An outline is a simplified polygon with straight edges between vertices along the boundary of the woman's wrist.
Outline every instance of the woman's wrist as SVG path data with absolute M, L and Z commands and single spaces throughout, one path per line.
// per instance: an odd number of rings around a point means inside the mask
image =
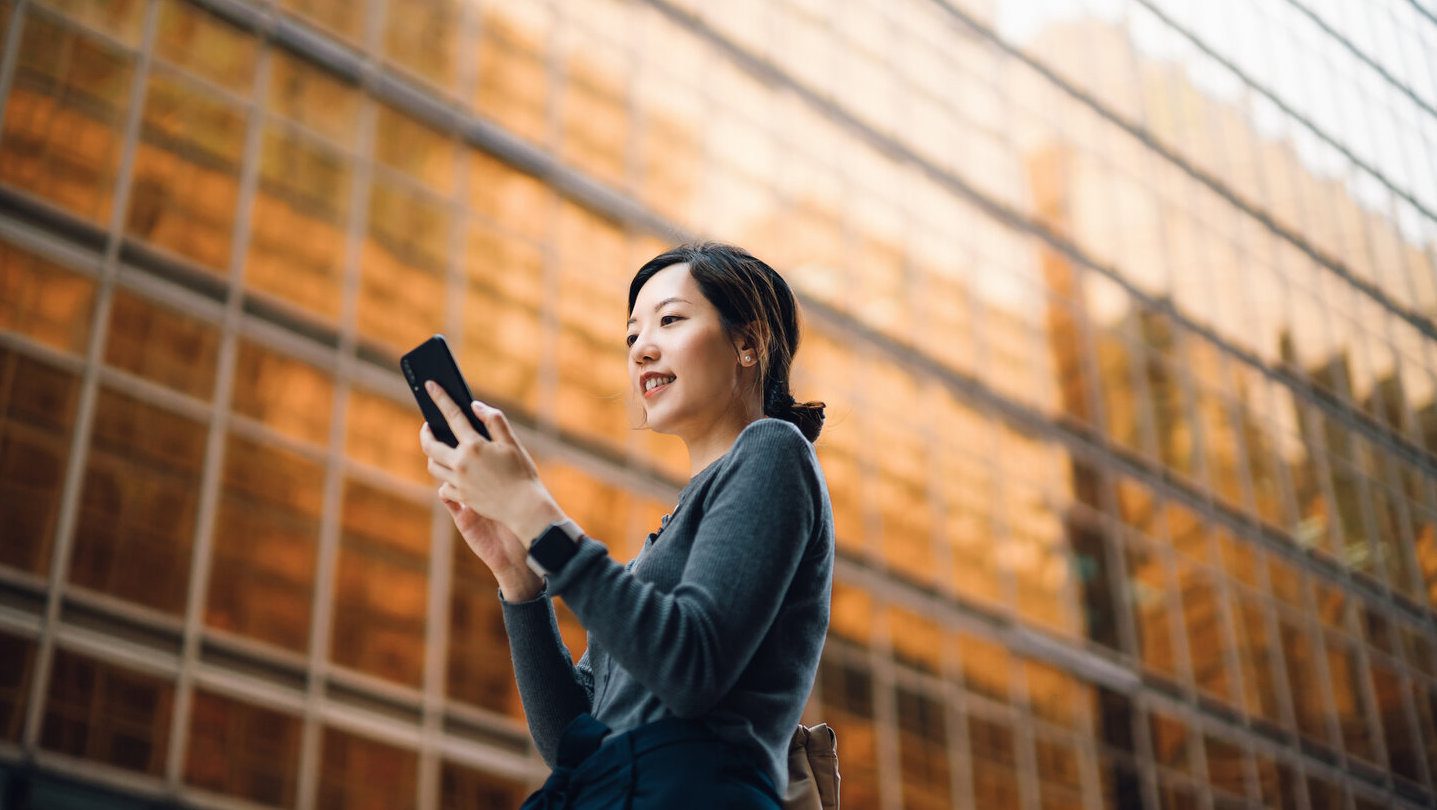
M 517 568 L 501 573 L 496 572 L 496 579 L 498 580 L 502 598 L 507 602 L 514 603 L 529 601 L 535 598 L 544 587 L 543 579 L 525 565 L 521 565 Z

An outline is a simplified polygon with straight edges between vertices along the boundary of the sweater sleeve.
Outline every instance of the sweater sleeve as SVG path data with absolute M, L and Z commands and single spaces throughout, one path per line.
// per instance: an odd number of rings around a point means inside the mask
M 578 715 L 590 711 L 594 692 L 594 681 L 587 648 L 576 665 L 561 637 L 552 603 L 547 592 L 542 592 L 532 600 L 511 603 L 500 597 L 503 619 L 510 646 L 516 679 L 527 722 L 536 745 L 547 764 L 554 768 L 559 741 L 565 729 Z
M 547 583 L 550 592 L 561 595 L 594 639 L 613 659 L 679 717 L 692 718 L 705 714 L 730 690 L 748 664 L 779 609 L 817 521 L 819 481 L 810 443 L 790 423 L 764 419 L 745 428 L 710 488 L 680 584 L 668 593 L 636 578 L 608 556 L 603 544 L 585 536 L 575 557 Z

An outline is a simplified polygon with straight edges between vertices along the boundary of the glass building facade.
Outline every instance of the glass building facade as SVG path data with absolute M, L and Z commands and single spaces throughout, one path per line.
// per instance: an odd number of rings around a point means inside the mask
M 0 0 L 0 796 L 12 807 L 512 808 L 547 772 L 527 738 L 491 576 L 455 536 L 417 450 L 418 414 L 396 367 L 399 354 L 437 330 L 448 335 L 477 395 L 506 409 L 566 512 L 627 560 L 687 479 L 687 457 L 675 439 L 630 429 L 623 340 L 627 283 L 639 264 L 679 240 L 711 237 L 746 245 L 791 280 L 806 315 L 794 394 L 829 403 L 818 451 L 831 488 L 838 540 L 831 634 L 805 719 L 838 729 L 845 808 L 1430 808 L 1437 799 L 1437 6 L 1429 0 L 1068 0 L 743 0 Z M 571 652 L 583 651 L 583 628 L 560 610 Z

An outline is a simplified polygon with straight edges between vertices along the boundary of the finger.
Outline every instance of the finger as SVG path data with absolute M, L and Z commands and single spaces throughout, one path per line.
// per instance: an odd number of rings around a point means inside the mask
M 451 481 L 454 474 L 453 470 L 440 464 L 431 458 L 427 464 L 427 470 L 435 479 L 446 483 Z
M 452 468 L 456 460 L 454 456 L 457 450 L 436 439 L 429 424 L 425 422 L 421 427 L 420 436 L 421 449 L 430 459 L 438 461 L 442 465 L 448 468 Z
M 490 407 L 476 400 L 472 405 L 473 410 L 489 431 L 494 440 L 516 445 L 519 443 L 514 435 L 505 415 L 498 408 Z
M 425 383 L 426 390 L 444 417 L 452 432 L 460 444 L 474 441 L 483 439 L 469 422 L 460 408 L 437 383 L 430 380 Z

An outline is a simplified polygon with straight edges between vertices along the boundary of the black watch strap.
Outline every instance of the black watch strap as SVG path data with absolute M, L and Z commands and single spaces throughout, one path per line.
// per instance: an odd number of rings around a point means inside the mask
M 572 519 L 552 524 L 530 545 L 526 562 L 532 570 L 541 576 L 548 576 L 558 573 L 576 553 L 582 532 Z

